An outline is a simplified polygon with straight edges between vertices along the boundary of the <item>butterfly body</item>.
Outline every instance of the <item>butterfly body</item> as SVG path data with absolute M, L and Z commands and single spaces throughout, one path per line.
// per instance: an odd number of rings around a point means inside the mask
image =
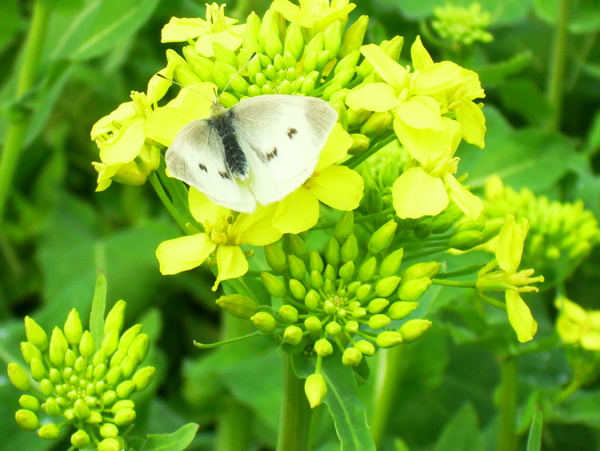
M 265 205 L 281 200 L 305 182 L 312 174 L 318 161 L 319 155 L 337 119 L 337 112 L 325 101 L 318 98 L 287 95 L 264 95 L 243 100 L 228 110 L 216 102 L 211 109 L 211 115 L 208 119 L 189 122 L 178 134 L 166 154 L 167 166 L 171 175 L 195 187 L 215 203 L 237 211 L 249 213 L 253 212 L 257 203 Z

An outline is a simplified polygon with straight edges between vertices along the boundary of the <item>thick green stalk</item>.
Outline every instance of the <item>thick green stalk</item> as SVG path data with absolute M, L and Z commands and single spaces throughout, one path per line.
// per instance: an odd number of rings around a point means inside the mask
M 508 356 L 500 361 L 501 368 L 500 405 L 498 436 L 498 444 L 497 449 L 505 451 L 516 451 L 518 448 L 518 438 L 515 432 L 517 405 L 517 379 L 518 369 L 516 357 Z
M 296 376 L 293 370 L 292 359 L 290 355 L 285 354 L 284 359 L 284 376 L 283 399 L 277 451 L 305 451 L 308 449 L 310 434 L 310 428 L 312 412 L 304 392 L 304 381 Z
M 15 99 L 18 100 L 33 87 L 38 73 L 40 60 L 49 17 L 51 2 L 47 0 L 37 0 L 34 5 L 31 23 L 23 51 L 22 63 L 19 70 L 15 95 Z M 3 218 L 15 171 L 26 136 L 29 125 L 30 114 L 16 114 L 16 118 L 9 124 L 3 150 L 0 156 L 0 220 Z
M 552 119 L 549 125 L 551 130 L 557 130 L 560 125 L 562 117 L 562 110 L 564 86 L 564 77 L 566 62 L 567 44 L 568 38 L 569 0 L 560 0 L 558 20 L 556 26 L 556 35 L 552 51 L 550 71 L 548 75 L 547 99 L 553 111 Z

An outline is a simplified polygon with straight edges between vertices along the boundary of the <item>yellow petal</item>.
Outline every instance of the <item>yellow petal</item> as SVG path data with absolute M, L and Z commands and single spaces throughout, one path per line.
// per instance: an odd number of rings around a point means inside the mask
M 509 322 L 517 334 L 518 340 L 521 342 L 526 342 L 532 340 L 537 331 L 537 323 L 534 319 L 529 308 L 522 299 L 517 291 L 510 290 L 506 292 L 506 302 Z
M 196 220 L 202 224 L 207 229 L 226 223 L 229 217 L 233 216 L 233 213 L 227 208 L 215 204 L 202 193 L 193 187 L 190 187 L 188 195 L 188 200 L 190 211 Z
M 176 274 L 196 267 L 202 264 L 210 254 L 214 250 L 216 246 L 210 239 L 208 235 L 203 233 L 195 235 L 182 237 L 162 242 L 158 247 L 156 251 L 156 255 L 159 261 L 161 274 L 165 275 Z
M 431 176 L 420 168 L 411 168 L 402 174 L 395 182 L 392 188 L 393 202 L 397 215 L 401 218 L 418 218 L 428 215 L 436 215 L 445 209 L 448 205 L 448 196 L 442 180 Z
M 116 133 L 115 127 L 115 123 L 121 124 L 133 118 L 136 114 L 134 103 L 130 101 L 130 102 L 123 103 L 115 110 L 113 112 L 97 121 L 92 128 L 91 133 L 91 139 L 96 140 L 101 135 L 108 133 Z
M 312 177 L 306 186 L 320 201 L 329 206 L 342 211 L 350 211 L 356 209 L 359 205 L 363 195 L 364 185 L 364 180 L 357 172 L 345 166 L 332 166 L 319 173 L 317 177 Z
M 199 54 L 209 58 L 214 57 L 213 43 L 218 42 L 231 51 L 237 50 L 241 45 L 243 41 L 241 37 L 233 33 L 229 30 L 225 30 L 220 32 L 203 35 L 196 41 L 195 48 Z
M 395 111 L 401 121 L 411 127 L 419 129 L 431 129 L 437 131 L 445 130 L 445 126 L 442 120 L 439 103 L 431 97 L 425 96 L 413 96 L 405 102 L 403 102 L 397 107 Z
M 349 150 L 353 143 L 353 139 L 340 123 L 336 123 L 329 136 L 325 145 L 321 151 L 315 171 L 316 173 L 328 167 L 345 159 Z
M 187 111 L 166 106 L 155 110 L 146 121 L 144 127 L 145 132 L 148 138 L 153 140 L 167 147 L 171 145 L 174 139 L 181 129 L 188 123 L 194 119 L 193 115 L 189 114 Z
M 507 215 L 507 220 L 501 229 L 497 239 L 495 253 L 500 267 L 509 275 L 515 273 L 520 263 L 525 239 L 528 228 L 528 223 L 526 218 L 521 218 L 521 223 L 517 224 L 513 215 Z
M 273 223 L 275 227 L 283 233 L 300 233 L 310 229 L 317 223 L 319 216 L 319 200 L 303 185 L 291 194 L 279 202 Z
M 485 121 L 485 117 L 480 107 L 470 100 L 464 99 L 461 104 L 455 109 L 457 120 L 461 125 L 463 136 L 466 141 L 475 145 L 481 148 L 485 147 L 485 134 L 486 130 Z
M 353 110 L 365 109 L 370 111 L 381 112 L 389 111 L 397 107 L 400 103 L 394 88 L 386 83 L 369 83 L 355 90 L 348 92 L 346 99 L 346 104 Z
M 428 68 L 433 66 L 434 62 L 430 55 L 425 48 L 422 43 L 420 36 L 417 36 L 414 43 L 411 47 L 411 57 L 414 70 L 420 71 Z
M 180 18 L 172 17 L 170 21 L 163 28 L 161 34 L 161 42 L 177 42 L 188 41 L 188 39 L 194 38 L 210 31 L 210 26 L 205 20 L 197 18 Z
M 446 174 L 444 177 L 445 184 L 451 198 L 468 218 L 475 220 L 479 217 L 484 207 L 480 198 L 469 191 L 451 174 Z
M 220 246 L 217 250 L 217 257 L 218 275 L 212 290 L 215 291 L 221 281 L 240 277 L 244 275 L 248 270 L 249 265 L 242 249 L 238 246 Z
M 390 57 L 378 46 L 373 44 L 360 47 L 361 52 L 372 65 L 377 74 L 385 81 L 397 90 L 398 90 L 403 88 L 408 74 L 408 70 L 395 61 Z
M 102 162 L 108 165 L 113 165 L 119 163 L 127 163 L 132 161 L 138 154 L 141 150 L 145 140 L 144 127 L 144 122 L 141 117 L 127 123 L 121 128 L 116 136 L 100 145 L 100 155 Z
M 264 246 L 278 241 L 282 237 L 282 232 L 273 225 L 274 216 L 277 209 L 277 204 L 272 204 L 268 206 L 258 206 L 255 212 L 251 214 L 239 214 L 231 228 L 230 236 L 234 238 L 236 244 L 248 244 L 258 246 Z
M 443 61 L 418 72 L 411 85 L 411 90 L 414 95 L 428 95 L 437 94 L 461 84 L 463 80 L 462 74 L 464 69 L 460 66 L 450 61 Z

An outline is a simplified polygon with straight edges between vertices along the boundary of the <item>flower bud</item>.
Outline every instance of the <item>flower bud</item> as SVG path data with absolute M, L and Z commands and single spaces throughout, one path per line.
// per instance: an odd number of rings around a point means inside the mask
M 237 70 L 238 62 L 237 57 L 235 53 L 226 47 L 218 41 L 214 41 L 212 44 L 215 60 L 219 62 L 227 64 L 233 68 Z
M 115 329 L 119 334 L 123 327 L 125 310 L 126 306 L 126 302 L 121 300 L 117 302 L 109 312 L 105 320 L 104 327 L 104 335 L 108 334 L 111 330 Z
M 330 341 L 324 338 L 317 340 L 314 345 L 314 349 L 318 356 L 323 357 L 325 357 L 333 353 L 333 347 Z
M 138 363 L 137 359 L 131 355 L 127 355 L 120 365 L 122 376 L 125 380 L 126 379 L 130 378 L 133 374 L 137 367 Z
M 101 436 L 105 438 L 114 438 L 118 436 L 119 434 L 119 429 L 114 424 L 108 423 L 106 423 L 101 426 L 99 431 Z
M 38 411 L 40 408 L 40 403 L 38 399 L 33 396 L 29 395 L 22 395 L 19 399 L 19 404 L 23 409 L 27 409 L 33 411 Z
M 120 451 L 122 447 L 120 443 L 117 439 L 113 438 L 107 438 L 103 440 L 98 444 L 97 451 Z
M 371 140 L 366 136 L 362 134 L 356 133 L 352 133 L 351 136 L 353 142 L 348 152 L 352 154 L 357 154 L 361 153 L 365 151 L 369 148 L 370 142 Z
M 402 336 L 404 342 L 412 342 L 418 338 L 429 329 L 432 323 L 431 321 L 420 319 L 408 320 L 400 329 L 399 332 Z
M 300 259 L 303 263 L 307 263 L 309 260 L 309 251 L 307 246 L 304 240 L 297 235 L 291 234 L 289 237 L 289 242 L 291 254 Z
M 329 50 L 332 56 L 336 56 L 341 48 L 343 28 L 341 20 L 336 20 L 329 25 L 323 32 L 323 45 L 324 49 Z
M 107 373 L 105 378 L 107 383 L 112 386 L 118 383 L 119 380 L 121 379 L 122 373 L 120 366 L 113 366 Z
M 310 311 L 314 311 L 318 308 L 319 304 L 320 296 L 317 291 L 311 289 L 307 294 L 304 301 L 306 306 Z
M 369 19 L 367 15 L 362 15 L 346 30 L 343 36 L 341 46 L 337 56 L 342 57 L 342 58 L 354 51 L 358 50 L 361 46 L 368 26 Z
M 334 228 L 333 234 L 338 242 L 344 242 L 353 234 L 354 230 L 354 215 L 352 211 L 348 211 L 343 214 L 341 218 L 337 223 Z M 353 261 L 356 258 L 352 258 Z M 348 261 L 347 259 L 343 261 Z
M 398 290 L 398 297 L 403 301 L 416 301 L 422 296 L 432 283 L 431 279 L 427 277 L 422 278 L 409 280 L 401 284 L 400 288 Z
M 90 410 L 89 408 L 82 399 L 77 399 L 74 404 L 73 409 L 74 407 L 75 416 L 80 419 L 84 420 L 88 418 L 90 414 Z
M 343 262 L 345 263 L 356 260 L 358 253 L 358 245 L 356 236 L 352 233 L 345 241 L 341 248 L 340 254 Z
M 139 334 L 135 339 L 129 348 L 128 355 L 134 357 L 138 363 L 143 361 L 146 357 L 149 350 L 150 344 L 150 337 L 146 334 Z
M 374 184 L 371 183 L 366 186 L 365 190 L 365 194 L 363 198 L 362 202 L 366 208 L 368 213 L 371 214 L 380 213 L 383 208 L 383 202 L 381 193 L 378 187 Z
M 385 224 L 378 229 L 371 237 L 368 243 L 368 249 L 374 254 L 379 253 L 388 247 L 391 243 L 394 237 L 395 232 L 397 228 L 397 223 L 393 220 L 391 220 Z
M 89 331 L 85 331 L 80 337 L 80 341 L 78 342 L 79 346 L 79 351 L 82 357 L 87 358 L 91 357 L 95 350 L 95 344 L 92 336 Z
M 393 320 L 399 320 L 404 318 L 411 314 L 419 305 L 417 302 L 406 302 L 400 301 L 392 304 L 388 310 L 387 315 Z
M 348 261 L 348 262 L 342 265 L 339 271 L 339 275 L 342 280 L 347 284 L 353 279 L 354 272 L 355 272 L 354 262 L 352 261 Z
M 386 327 L 391 321 L 391 319 L 387 316 L 383 314 L 377 314 L 370 317 L 368 323 L 369 328 L 374 329 L 380 329 Z
M 369 117 L 365 123 L 361 126 L 360 131 L 361 134 L 373 137 L 380 135 L 388 129 L 390 128 L 393 118 L 392 114 L 388 112 L 373 112 Z
M 36 381 L 41 381 L 46 375 L 46 369 L 43 364 L 41 360 L 37 358 L 33 358 L 31 361 L 30 365 L 32 378 Z
M 40 389 L 41 393 L 45 396 L 50 396 L 54 391 L 54 385 L 50 380 L 46 379 L 42 379 L 40 383 Z
M 21 342 L 20 348 L 25 361 L 30 364 L 34 358 L 42 361 L 42 354 L 40 350 L 36 346 L 29 342 Z
M 118 347 L 118 351 L 125 350 L 123 351 L 128 351 L 128 350 L 134 341 L 140 333 L 143 327 L 141 324 L 136 324 L 125 331 L 120 338 Z
M 61 414 L 62 410 L 56 399 L 52 397 L 49 397 L 45 400 L 44 405 L 44 409 L 47 414 L 51 416 L 57 416 Z
M 310 316 L 304 320 L 304 324 L 306 328 L 309 332 L 318 332 L 321 330 L 322 326 L 321 320 L 318 317 L 314 316 Z
M 54 345 L 60 353 L 64 355 L 64 354 L 68 348 L 68 343 L 61 329 L 56 326 L 53 330 L 50 341 L 50 346 Z M 60 366 L 59 364 L 55 366 Z
M 340 333 L 341 333 L 342 329 L 339 323 L 338 323 L 334 321 L 330 321 L 325 327 L 326 332 L 331 335 L 334 336 Z
M 289 53 L 293 56 L 296 61 L 299 61 L 302 56 L 305 46 L 302 30 L 300 26 L 294 22 L 287 27 L 285 39 L 284 44 L 284 53 Z
M 289 284 L 290 291 L 294 298 L 301 301 L 305 298 L 306 294 L 306 289 L 303 284 L 299 281 L 295 279 L 290 279 Z
M 359 328 L 359 323 L 353 320 L 349 320 L 351 321 L 347 321 L 344 327 L 344 329 L 348 332 L 352 334 L 357 332 Z
M 403 257 L 403 247 L 392 252 L 384 258 L 381 264 L 379 269 L 379 273 L 381 277 L 388 277 L 393 275 L 397 275 L 399 269 L 401 265 Z
M 298 345 L 302 341 L 303 335 L 302 329 L 296 326 L 289 326 L 284 330 L 283 341 L 293 346 Z
M 484 229 L 482 231 L 483 241 L 485 242 L 498 235 L 500 230 L 506 221 L 504 218 L 497 218 L 486 221 Z
M 400 273 L 403 283 L 406 283 L 408 280 L 421 278 L 426 277 L 431 278 L 435 276 L 439 269 L 441 263 L 433 261 L 431 262 L 417 263 L 404 270 Z
M 332 266 L 336 266 L 340 260 L 340 248 L 339 244 L 335 238 L 331 237 L 329 241 L 325 250 L 325 258 L 328 264 Z
M 131 380 L 127 380 L 122 382 L 116 387 L 116 393 L 118 397 L 122 399 L 126 399 L 128 398 L 135 392 L 136 386 L 135 382 Z
M 258 306 L 256 301 L 249 297 L 237 293 L 229 295 L 225 295 L 216 300 L 217 305 L 226 312 L 237 318 L 244 319 L 248 319 L 257 312 Z
M 49 423 L 42 426 L 38 431 L 38 435 L 42 438 L 48 440 L 53 440 L 57 439 L 60 435 L 60 429 L 57 425 L 52 423 Z
M 378 281 L 375 287 L 375 292 L 378 296 L 383 297 L 387 297 L 391 295 L 396 289 L 400 281 L 400 277 L 396 276 L 389 276 Z
M 271 244 L 266 246 L 265 247 L 265 254 L 266 260 L 269 265 L 275 272 L 280 273 L 284 271 L 287 267 L 287 259 L 285 254 L 281 247 L 275 244 Z
M 370 342 L 365 340 L 362 340 L 355 343 L 354 346 L 362 355 L 371 356 L 375 353 L 375 349 L 374 345 Z
M 27 391 L 30 387 L 30 382 L 29 377 L 25 371 L 16 363 L 9 363 L 7 373 L 8 371 L 8 376 L 11 382 L 18 390 L 23 391 Z
M 358 275 L 358 279 L 362 282 L 367 282 L 373 278 L 377 269 L 377 261 L 375 257 L 371 257 L 365 261 L 364 260 L 359 269 Z
M 311 408 L 317 407 L 322 401 L 327 393 L 327 387 L 326 382 L 324 378 L 321 374 L 312 374 L 306 379 L 305 386 L 305 393 Z
M 278 298 L 283 298 L 287 292 L 285 284 L 279 277 L 267 272 L 261 272 L 261 279 L 264 286 L 271 296 Z
M 19 427 L 24 430 L 32 431 L 37 430 L 40 426 L 38 418 L 36 414 L 30 410 L 24 409 L 19 409 L 15 414 L 15 419 Z
M 449 241 L 449 247 L 460 250 L 469 250 L 483 242 L 483 235 L 480 231 L 476 230 L 468 230 L 466 231 L 457 233 L 452 236 Z
M 154 367 L 149 366 L 140 369 L 136 372 L 132 378 L 132 380 L 136 385 L 136 391 L 140 392 L 144 390 L 149 386 L 153 379 L 156 371 Z
M 337 306 L 334 302 L 330 300 L 326 300 L 323 304 L 323 310 L 324 310 L 326 314 L 331 315 L 335 314 L 337 311 Z
M 254 325 L 257 329 L 264 333 L 270 334 L 276 330 L 278 326 L 277 322 L 274 317 L 270 314 L 266 312 L 258 312 L 250 318 Z
M 354 367 L 358 366 L 362 360 L 363 355 L 357 348 L 351 347 L 352 348 L 347 348 L 344 352 L 342 356 L 342 362 L 345 366 L 349 366 Z
M 299 280 L 303 280 L 306 274 L 306 266 L 304 262 L 299 258 L 294 255 L 288 255 L 288 263 L 290 271 L 292 277 Z
M 370 295 L 372 290 L 372 286 L 369 284 L 364 284 L 360 286 L 359 286 L 356 291 L 356 297 L 361 301 L 365 299 Z
M 71 435 L 71 444 L 75 447 L 79 449 L 86 447 L 90 442 L 91 441 L 89 435 L 83 430 L 79 430 L 77 431 Z
M 102 423 L 103 419 L 101 414 L 98 410 L 94 410 L 90 412 L 90 416 L 86 419 L 86 423 L 91 424 L 98 424 Z
M 380 313 L 382 311 L 389 305 L 389 301 L 387 299 L 381 298 L 376 298 L 369 302 L 367 309 L 368 312 L 372 314 Z
M 83 331 L 83 327 L 77 310 L 73 308 L 69 313 L 66 321 L 64 327 L 64 333 L 67 340 L 69 344 L 73 345 L 77 345 L 82 337 Z
M 294 307 L 290 305 L 286 304 L 281 306 L 278 312 L 279 318 L 284 321 L 292 324 L 298 322 L 298 310 Z
M 135 420 L 136 416 L 135 410 L 131 409 L 122 409 L 116 413 L 114 418 L 114 422 L 116 426 L 123 426 L 128 424 Z
M 403 339 L 402 335 L 395 331 L 384 331 L 379 334 L 376 339 L 376 343 L 378 347 L 385 348 L 389 348 L 397 345 L 402 343 Z
M 333 265 L 329 264 L 325 267 L 324 274 L 323 272 L 324 276 L 328 281 L 332 283 L 335 282 L 337 277 L 335 268 Z
M 27 316 L 24 319 L 27 341 L 43 352 L 48 348 L 48 338 L 46 333 L 41 326 L 38 325 L 35 320 Z
M 323 284 L 323 277 L 321 273 L 317 271 L 313 270 L 310 275 L 310 284 L 313 289 L 319 289 Z
M 309 262 L 309 267 L 311 271 L 315 271 L 319 273 L 322 273 L 324 269 L 324 264 L 322 259 L 318 252 L 314 251 L 310 253 Z

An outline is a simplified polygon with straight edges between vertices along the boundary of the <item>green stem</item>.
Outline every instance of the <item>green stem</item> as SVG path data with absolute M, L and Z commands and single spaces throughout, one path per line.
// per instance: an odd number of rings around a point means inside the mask
M 22 62 L 18 76 L 15 97 L 18 100 L 32 88 L 38 73 L 47 25 L 49 21 L 50 9 L 52 2 L 47 0 L 37 0 L 34 5 L 31 23 L 23 52 Z M 10 123 L 7 132 L 3 151 L 0 155 L 0 219 L 3 218 L 15 171 L 26 136 L 29 125 L 31 114 L 18 114 L 14 121 Z
M 278 451 L 307 451 L 309 443 L 310 429 L 312 412 L 304 392 L 304 381 L 298 378 L 293 370 L 292 359 L 290 355 L 284 354 L 284 385 L 283 400 L 281 414 L 281 420 L 277 448 Z
M 186 234 L 190 234 L 190 230 L 187 226 L 187 221 L 180 215 L 178 210 L 174 206 L 155 173 L 155 171 L 148 176 L 148 180 L 154 189 L 164 206 L 180 227 Z
M 373 145 L 367 150 L 356 155 L 355 155 L 343 164 L 352 169 L 356 167 L 360 164 L 378 151 L 392 142 L 396 139 L 396 135 L 394 133 L 390 133 L 377 142 Z
M 516 357 L 508 356 L 501 360 L 501 377 L 500 394 L 499 398 L 500 402 L 498 444 L 497 449 L 505 451 L 516 451 L 518 448 L 518 438 L 515 432 L 516 417 L 517 409 L 517 379 L 518 369 Z
M 374 381 L 370 406 L 371 407 L 369 424 L 373 440 L 377 449 L 381 449 L 384 440 L 389 419 L 395 400 L 395 394 L 399 390 L 401 379 L 401 363 L 403 350 L 402 346 L 398 346 L 388 349 L 380 349 L 378 353 L 378 357 L 375 374 L 373 380 Z
M 551 130 L 556 130 L 559 128 L 562 116 L 563 89 L 568 37 L 569 0 L 560 0 L 558 20 L 556 27 L 556 34 L 553 47 L 551 64 L 551 68 L 548 77 L 547 99 L 553 111 L 551 122 L 549 126 Z
M 476 288 L 476 281 L 458 281 L 442 279 L 432 279 L 433 284 L 446 286 L 466 288 Z

